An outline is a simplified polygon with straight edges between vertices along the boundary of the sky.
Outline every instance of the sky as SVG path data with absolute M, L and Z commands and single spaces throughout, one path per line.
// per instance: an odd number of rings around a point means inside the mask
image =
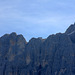
M 0 37 L 5 34 L 7 33 L 9 34 L 13 32 L 16 32 L 18 34 L 22 34 L 25 38 L 27 41 L 31 39 L 33 37 L 37 38 L 38 37 L 47 38 L 49 35 L 54 34 L 61 32 L 61 33 L 65 32 L 68 27 L 75 22 L 75 0 L 0 0 Z

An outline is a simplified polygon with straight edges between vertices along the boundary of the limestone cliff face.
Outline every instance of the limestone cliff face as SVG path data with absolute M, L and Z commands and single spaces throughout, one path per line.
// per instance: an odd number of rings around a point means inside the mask
M 4 36 L 0 37 L 0 75 L 75 75 L 75 24 L 69 27 L 65 33 L 59 33 L 54 35 L 50 35 L 47 39 L 37 38 L 33 38 L 28 42 L 26 42 L 26 41 L 22 35 L 17 35 L 16 33 L 6 34 Z

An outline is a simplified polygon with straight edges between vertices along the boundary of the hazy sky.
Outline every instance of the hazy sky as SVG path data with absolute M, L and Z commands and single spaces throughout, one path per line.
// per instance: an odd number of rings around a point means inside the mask
M 58 32 L 64 32 L 69 25 L 75 22 L 75 0 L 0 0 L 0 36 L 4 35 L 6 33 L 16 32 L 18 34 L 23 34 L 23 36 L 27 39 L 25 40 L 29 40 L 32 37 L 41 37 L 45 38 L 52 34 L 54 34 Z

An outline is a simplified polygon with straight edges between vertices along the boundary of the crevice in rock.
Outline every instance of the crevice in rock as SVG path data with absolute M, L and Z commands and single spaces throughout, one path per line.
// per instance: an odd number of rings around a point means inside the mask
M 5 75 L 6 67 L 6 63 L 5 63 L 3 71 L 3 75 Z

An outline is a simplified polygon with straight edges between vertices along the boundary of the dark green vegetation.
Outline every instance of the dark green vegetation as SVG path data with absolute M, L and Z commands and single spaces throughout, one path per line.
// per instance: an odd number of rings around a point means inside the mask
M 65 33 L 59 33 L 54 35 L 50 35 L 47 39 L 37 38 L 33 38 L 28 42 L 26 42 L 26 41 L 22 35 L 17 35 L 16 33 L 6 34 L 4 36 L 0 37 L 0 75 L 75 75 L 75 24 L 69 27 Z

